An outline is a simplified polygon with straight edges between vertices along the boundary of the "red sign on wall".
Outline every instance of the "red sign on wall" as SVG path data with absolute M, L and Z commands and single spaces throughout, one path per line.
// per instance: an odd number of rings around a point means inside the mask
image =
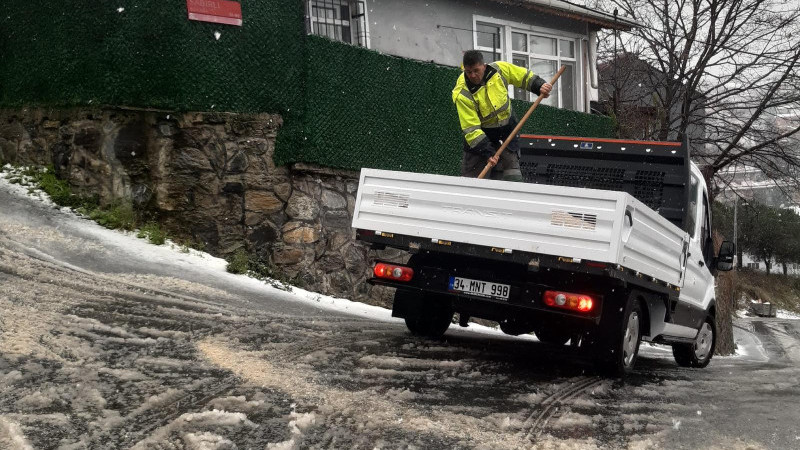
M 193 20 L 202 21 L 225 24 L 241 26 L 242 22 L 241 4 L 235 1 L 221 0 L 187 0 L 188 19 Z

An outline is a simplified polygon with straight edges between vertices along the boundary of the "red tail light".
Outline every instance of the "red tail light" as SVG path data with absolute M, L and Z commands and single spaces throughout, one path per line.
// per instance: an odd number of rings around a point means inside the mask
M 566 309 L 586 313 L 592 311 L 596 303 L 593 297 L 588 295 L 558 291 L 545 291 L 543 298 L 544 303 L 548 306 L 558 308 Z
M 406 282 L 412 279 L 414 272 L 411 268 L 402 266 L 383 263 L 377 263 L 374 269 L 374 275 L 379 278 L 389 279 L 390 280 Z

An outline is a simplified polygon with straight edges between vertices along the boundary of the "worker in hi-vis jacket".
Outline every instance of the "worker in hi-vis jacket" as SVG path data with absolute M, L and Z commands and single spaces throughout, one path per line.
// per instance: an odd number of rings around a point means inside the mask
M 522 181 L 519 163 L 518 135 L 514 137 L 500 157 L 493 155 L 513 130 L 518 122 L 513 114 L 508 92 L 509 84 L 548 98 L 552 89 L 551 85 L 528 69 L 501 61 L 485 64 L 481 51 L 471 50 L 464 53 L 463 61 L 464 71 L 459 77 L 451 94 L 458 113 L 461 128 L 465 139 L 461 172 L 462 176 L 477 177 L 488 162 L 493 168 L 489 178 L 513 181 Z

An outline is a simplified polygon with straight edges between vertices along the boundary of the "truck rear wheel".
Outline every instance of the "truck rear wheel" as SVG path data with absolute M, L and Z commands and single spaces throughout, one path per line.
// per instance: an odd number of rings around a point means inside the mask
M 446 331 L 451 323 L 454 313 L 448 299 L 429 294 L 425 294 L 418 299 L 413 306 L 407 308 L 404 319 L 408 330 L 414 335 L 434 339 L 439 339 Z
M 673 355 L 676 361 L 680 366 L 687 367 L 702 368 L 708 365 L 712 357 L 715 350 L 716 336 L 715 322 L 714 317 L 709 315 L 699 331 L 694 343 L 690 344 L 673 344 Z
M 499 324 L 500 329 L 506 334 L 516 336 L 529 333 L 534 330 L 530 326 L 519 322 L 513 319 L 505 319 L 507 320 L 500 321 Z
M 541 342 L 553 345 L 563 346 L 569 341 L 571 337 L 568 333 L 550 328 L 544 328 L 536 331 L 536 336 Z
M 616 377 L 624 377 L 632 372 L 637 358 L 642 336 L 643 323 L 644 317 L 639 301 L 634 292 L 628 294 L 621 321 L 610 327 L 604 337 L 594 344 L 599 347 L 598 362 L 602 369 L 610 375 Z M 608 303 L 609 309 L 618 307 Z M 612 311 L 604 311 L 604 316 L 609 317 L 607 313 Z

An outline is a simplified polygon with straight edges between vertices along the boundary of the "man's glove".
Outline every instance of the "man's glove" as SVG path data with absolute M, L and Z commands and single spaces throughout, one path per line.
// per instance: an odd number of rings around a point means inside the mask
M 496 151 L 493 145 L 490 144 L 489 139 L 484 139 L 477 147 L 468 149 L 470 152 L 477 154 L 487 159 L 494 155 Z

